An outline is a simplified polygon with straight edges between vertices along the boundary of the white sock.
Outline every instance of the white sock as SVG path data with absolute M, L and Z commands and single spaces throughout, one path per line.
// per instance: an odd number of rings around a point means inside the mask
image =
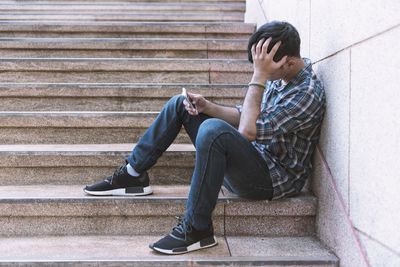
M 136 177 L 140 176 L 140 172 L 139 174 L 129 163 L 125 166 L 127 166 L 127 171 L 129 175 Z

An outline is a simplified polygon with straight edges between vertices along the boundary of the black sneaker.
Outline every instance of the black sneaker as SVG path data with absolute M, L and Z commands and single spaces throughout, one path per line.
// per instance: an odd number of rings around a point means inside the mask
M 120 166 L 112 175 L 108 176 L 106 180 L 84 188 L 84 192 L 91 195 L 105 196 L 108 195 L 121 195 L 138 196 L 152 194 L 152 190 L 149 184 L 149 178 L 147 172 L 143 172 L 140 176 L 134 177 L 128 174 L 126 166 Z
M 176 217 L 179 221 L 178 226 L 174 227 L 172 232 L 161 239 L 157 242 L 149 245 L 150 248 L 158 252 L 166 254 L 181 254 L 197 250 L 211 247 L 217 245 L 216 237 L 214 235 L 212 224 L 208 229 L 201 231 L 195 229 L 182 217 Z

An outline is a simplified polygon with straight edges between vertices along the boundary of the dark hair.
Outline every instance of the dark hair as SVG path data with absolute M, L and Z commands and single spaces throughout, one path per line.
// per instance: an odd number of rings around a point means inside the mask
M 269 52 L 272 48 L 278 41 L 282 41 L 280 46 L 274 57 L 274 61 L 277 62 L 287 55 L 288 56 L 300 57 L 300 38 L 298 32 L 294 26 L 286 22 L 277 21 L 273 21 L 263 25 L 250 37 L 248 45 L 248 58 L 251 63 L 253 63 L 253 60 L 251 50 L 253 44 L 257 44 L 264 37 L 266 41 L 269 37 L 273 37 L 268 47 L 267 52 Z

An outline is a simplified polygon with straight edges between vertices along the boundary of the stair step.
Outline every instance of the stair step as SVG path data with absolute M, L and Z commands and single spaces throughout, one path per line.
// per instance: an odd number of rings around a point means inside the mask
M 144 11 L 143 12 L 159 13 L 174 12 L 208 12 L 245 12 L 246 7 L 246 3 L 186 3 L 144 2 L 126 2 L 114 3 L 106 1 L 104 2 L 82 1 L 78 3 L 73 1 L 67 1 L 65 2 L 44 2 L 40 3 L 36 2 L 15 3 L 0 3 L 0 12 L 82 12 L 118 12 L 123 13 Z
M 173 96 L 180 93 L 183 87 L 187 88 L 189 92 L 199 93 L 214 103 L 230 106 L 241 104 L 244 98 L 247 89 L 247 85 L 239 84 L 204 85 L 188 84 L 42 84 L 19 84 L 0 84 L 0 110 L 7 111 L 63 111 L 67 110 L 82 111 L 160 111 L 169 99 Z
M 213 39 L 217 38 L 240 39 L 248 39 L 250 35 L 254 32 L 256 28 L 254 24 L 237 23 L 194 23 L 172 22 L 76 22 L 42 22 L 0 22 L 0 37 L 41 37 L 52 38 L 56 37 L 107 38 L 200 38 Z
M 116 170 L 117 166 L 126 164 L 124 159 L 130 155 L 136 144 L 61 144 L 50 145 L 46 144 L 34 145 L 25 145 L 0 145 L 0 185 L 36 185 L 45 184 L 56 185 L 91 184 L 101 181 Z M 161 185 L 169 185 L 174 184 L 185 185 L 189 185 L 194 170 L 195 162 L 195 148 L 190 144 L 172 144 L 152 168 L 148 171 L 152 184 Z M 307 181 L 302 191 L 306 193 L 310 192 L 310 187 Z
M 0 82 L 6 83 L 27 82 L 25 83 L 45 82 L 49 83 L 86 82 L 111 83 L 179 83 L 218 84 L 230 82 L 235 84 L 240 83 L 248 83 L 252 75 L 252 65 L 247 60 L 199 59 L 115 59 L 111 58 L 101 59 L 90 59 L 46 58 L 40 59 L 23 58 L 19 59 L 0 59 Z
M 0 143 L 5 144 L 89 144 L 137 143 L 139 139 L 150 126 L 160 112 L 52 112 L 6 112 L 4 111 L 0 113 Z M 192 143 L 183 129 L 175 141 L 175 143 Z
M 115 144 L 103 145 L 96 144 L 62 145 L 58 145 L 0 145 L 0 185 L 37 185 L 44 184 L 55 185 L 92 184 L 103 180 L 115 171 L 117 166 L 126 164 L 124 159 L 130 155 L 136 144 Z M 195 162 L 195 150 L 193 145 L 185 144 L 172 144 L 149 171 L 149 174 L 152 184 L 160 185 L 175 184 L 189 184 L 193 173 Z
M 54 57 L 83 58 L 181 58 L 222 59 L 226 58 L 235 59 L 247 59 L 247 40 L 223 39 L 199 39 L 151 38 L 0 38 L 0 56 L 3 58 L 19 58 L 23 57 L 44 58 Z
M 154 13 L 128 12 L 130 13 L 108 12 L 81 12 L 77 13 L 73 12 L 59 12 L 55 13 L 39 12 L 0 12 L 0 20 L 5 21 L 134 21 L 138 22 L 143 21 L 148 21 L 155 22 L 153 21 L 172 22 L 180 21 L 187 22 L 242 22 L 244 19 L 244 15 L 242 12 L 234 13 L 187 13 L 182 12 Z
M 247 1 L 243 0 L 162 0 L 163 3 L 229 3 L 240 3 L 244 4 Z M 155 2 L 159 4 L 160 0 L 90 0 L 89 4 L 90 3 L 100 3 L 98 4 L 111 3 L 116 5 L 120 4 L 135 3 L 153 3 Z M 77 0 L 51 0 L 53 1 L 47 0 L 18 0 L 19 4 L 33 3 L 44 4 L 51 4 L 58 3 L 56 4 L 74 3 L 78 2 L 79 3 L 87 3 L 87 1 Z M 16 0 L 4 0 L 5 4 L 15 4 Z
M 169 232 L 176 223 L 174 216 L 181 216 L 185 212 L 189 186 L 164 185 L 158 186 L 153 186 L 153 195 L 137 197 L 100 197 L 88 196 L 84 194 L 82 185 L 38 185 L 34 186 L 0 186 L 0 222 L 1 236 L 64 235 L 88 235 L 92 234 L 109 235 L 122 235 L 145 234 L 160 235 Z M 222 191 L 213 214 L 214 229 L 217 235 L 246 235 L 269 236 L 309 236 L 313 234 L 315 225 L 316 199 L 311 195 L 303 193 L 296 197 L 273 201 L 250 201 L 226 194 Z
M 241 237 L 229 236 L 225 238 L 217 238 L 219 244 L 215 247 L 177 256 L 167 256 L 156 253 L 149 249 L 148 245 L 158 240 L 162 236 L 96 236 L 22 237 L 0 238 L 0 266 L 67 266 L 126 266 L 138 266 L 142 267 L 151 266 L 176 266 L 180 267 L 193 266 L 306 266 L 333 267 L 338 266 L 339 262 L 336 256 L 324 247 L 319 241 L 312 237 L 272 237 L 268 238 L 254 237 Z

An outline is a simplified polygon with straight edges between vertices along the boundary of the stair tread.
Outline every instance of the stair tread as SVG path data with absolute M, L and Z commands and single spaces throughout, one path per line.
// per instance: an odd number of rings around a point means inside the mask
M 32 154 L 32 152 L 55 152 L 59 153 L 66 152 L 75 152 L 79 153 L 92 152 L 100 152 L 104 153 L 111 152 L 131 152 L 136 144 L 22 144 L 18 145 L 0 145 L 0 155 L 8 154 L 18 152 L 25 152 L 28 154 Z M 194 145 L 190 144 L 172 144 L 166 151 L 173 152 L 191 152 L 195 151 Z
M 8 111 L 0 111 L 0 126 L 7 127 L 28 128 L 26 127 L 55 128 L 63 127 L 68 128 L 123 128 L 148 129 L 159 113 L 159 111 L 142 111 L 138 112 L 130 111 L 112 111 L 106 112 L 100 111 L 96 112 L 74 111 L 34 111 L 30 112 Z
M 83 192 L 84 185 L 50 185 L 42 184 L 40 185 L 22 185 L 0 186 L 0 193 L 1 197 L 0 202 L 8 202 L 12 200 L 18 201 L 38 199 L 53 201 L 51 200 L 78 201 L 88 201 L 111 202 L 117 199 L 120 200 L 144 202 L 149 202 L 163 200 L 186 200 L 190 189 L 190 185 L 151 185 L 153 189 L 153 194 L 145 196 L 100 196 L 102 197 L 88 195 Z M 316 204 L 316 197 L 308 192 L 303 192 L 293 197 L 270 201 L 254 201 L 237 197 L 236 195 L 230 192 L 224 187 L 222 187 L 219 198 L 222 202 L 227 201 L 244 202 L 249 204 L 253 203 L 256 205 L 260 204 L 265 205 L 274 205 L 278 203 L 284 203 L 288 204 L 293 203 L 299 204 L 300 203 Z
M 1 34 L 2 37 L 119 37 L 171 37 L 175 38 L 184 37 L 247 39 L 255 30 L 257 25 L 253 24 L 240 22 L 209 22 L 205 21 L 201 22 L 175 21 L 162 22 L 136 21 L 109 21 L 105 22 L 97 21 L 50 21 L 42 20 L 40 21 L 0 21 L 0 25 L 2 29 Z
M 80 2 L 78 3 L 73 1 L 53 2 L 30 2 L 20 3 L 16 4 L 12 2 L 8 2 L 4 1 L 6 2 L 0 3 L 0 10 L 3 9 L 13 8 L 18 9 L 24 9 L 27 7 L 38 9 L 45 8 L 52 8 L 74 6 L 78 8 L 81 7 L 91 7 L 95 9 L 103 7 L 109 8 L 110 10 L 117 9 L 133 7 L 141 7 L 139 6 L 148 7 L 154 6 L 157 7 L 163 6 L 192 7 L 192 6 L 197 7 L 201 6 L 204 7 L 220 7 L 224 8 L 233 6 L 234 7 L 242 7 L 246 5 L 243 3 L 205 3 L 197 2 L 199 3 L 192 2 L 188 3 L 183 2 L 177 3 L 151 2 L 131 2 L 111 3 L 106 1 L 102 2 Z
M 104 12 L 117 11 L 121 12 L 150 11 L 160 11 L 162 10 L 167 11 L 171 10 L 176 11 L 199 11 L 208 12 L 212 11 L 217 12 L 239 12 L 243 13 L 245 11 L 246 3 L 204 3 L 200 2 L 194 3 L 186 3 L 182 2 L 174 3 L 152 2 L 148 3 L 142 2 L 128 2 L 117 4 L 119 3 L 96 2 L 98 3 L 84 2 L 78 3 L 74 2 L 52 3 L 43 3 L 27 2 L 18 4 L 12 3 L 0 3 L 0 11 L 11 12 L 57 12 L 74 11 L 78 12 L 81 11 Z
M 181 74 L 183 72 L 206 73 L 231 72 L 236 73 L 241 72 L 248 74 L 252 72 L 253 67 L 248 60 L 242 59 L 197 59 L 187 58 L 183 59 L 175 58 L 0 58 L 0 70 L 5 71 L 37 71 L 50 72 L 54 71 L 73 72 L 91 72 L 95 71 L 114 72 L 136 72 L 140 73 L 147 72 L 173 72 Z M 180 82 L 185 83 L 181 78 Z M 174 83 L 168 81 L 165 83 Z M 239 82 L 232 82 L 236 84 Z
M 93 43 L 98 42 L 124 42 L 128 41 L 141 42 L 166 42 L 164 43 L 171 42 L 203 42 L 208 43 L 212 42 L 235 43 L 248 43 L 248 39 L 229 39 L 211 38 L 207 39 L 201 38 L 40 38 L 18 37 L 0 37 L 0 43 L 7 42 L 41 42 L 46 43 L 55 42 L 59 43 L 60 42 L 66 42 L 75 44 L 81 42 L 89 42 Z
M 59 57 L 78 58 L 82 57 L 103 58 L 111 57 L 116 58 L 201 58 L 230 58 L 243 59 L 247 58 L 247 40 L 235 39 L 204 39 L 150 38 L 45 38 L 0 38 L 0 55 L 4 58 L 55 58 Z
M 171 97 L 180 93 L 183 87 L 187 88 L 189 92 L 201 94 L 212 102 L 232 107 L 242 103 L 248 84 L 242 84 L 225 85 L 209 84 L 138 84 L 65 84 L 61 83 L 41 84 L 3 84 L 0 84 L 0 112 L 5 111 L 9 112 L 14 111 L 19 112 L 44 111 L 48 112 L 57 111 L 80 111 L 111 112 L 115 111 L 128 112 L 134 111 L 137 112 L 150 110 L 159 112 Z
M 103 236 L 44 236 L 0 238 L 0 263 L 22 261 L 27 264 L 32 263 L 43 263 L 49 261 L 61 265 L 68 262 L 79 264 L 101 262 L 102 266 L 112 266 L 126 264 L 130 266 L 140 266 L 161 263 L 162 266 L 186 266 L 190 263 L 198 264 L 227 265 L 234 263 L 250 265 L 254 263 L 261 264 L 301 264 L 334 266 L 339 260 L 330 251 L 323 247 L 319 241 L 312 237 L 246 237 L 240 237 L 230 236 L 217 238 L 219 244 L 212 248 L 172 257 L 159 254 L 151 250 L 148 245 L 158 240 L 161 236 L 138 235 L 130 236 Z
M 27 29 L 36 31 L 41 30 L 49 31 L 53 26 L 59 31 L 66 29 L 76 31 L 84 31 L 88 29 L 102 31 L 107 30 L 115 31 L 116 27 L 120 30 L 125 31 L 135 30 L 139 32 L 148 31 L 150 30 L 154 32 L 164 31 L 171 32 L 183 32 L 214 33 L 223 32 L 229 29 L 229 32 L 236 33 L 243 33 L 252 34 L 256 28 L 256 24 L 252 23 L 236 22 L 196 22 L 174 21 L 168 21 L 164 22 L 158 21 L 110 21 L 106 22 L 102 21 L 47 21 L 44 20 L 40 21 L 0 21 L 0 25 L 2 25 L 3 31 L 11 30 L 20 30 Z M 45 27 L 42 30 L 41 27 Z
M 90 50 L 99 49 L 111 49 L 115 50 L 122 49 L 126 49 L 149 50 L 154 49 L 175 50 L 192 50 L 233 51 L 247 51 L 247 46 L 248 40 L 236 39 L 227 39 L 183 38 L 12 38 L 2 37 L 0 40 L 0 48 L 17 49 L 45 49 L 49 50 L 56 49 L 71 49 L 75 50 L 80 49 Z
M 148 62 L 153 62 L 160 63 L 158 62 L 175 63 L 183 62 L 194 63 L 246 63 L 250 65 L 249 61 L 244 59 L 198 59 L 176 58 L 1 58 L 0 62 L 61 62 L 65 61 L 66 62 L 103 62 L 101 61 L 108 62 L 137 62 L 141 63 Z
M 160 111 L 169 98 L 180 93 L 183 87 L 187 88 L 190 92 L 198 93 L 215 102 L 231 106 L 242 101 L 248 86 L 247 84 L 180 84 L 156 84 L 152 83 L 132 84 L 127 83 L 123 84 L 69 83 L 0 83 L 0 104 L 2 111 L 23 111 L 27 112 L 34 111 L 64 111 L 68 110 L 81 111 L 142 111 L 149 110 Z M 51 101 L 42 101 L 40 100 L 47 97 L 52 98 Z
M 100 234 L 104 235 L 127 234 L 162 234 L 170 229 L 176 223 L 173 216 L 181 216 L 185 213 L 189 189 L 189 185 L 153 186 L 153 195 L 137 197 L 119 196 L 108 196 L 100 197 L 86 195 L 83 191 L 83 185 L 50 185 L 24 186 L 0 186 L 0 193 L 2 197 L 0 201 L 0 228 L 1 236 L 67 235 L 82 234 Z M 316 210 L 316 198 L 309 193 L 302 193 L 295 197 L 271 201 L 253 201 L 241 198 L 227 193 L 225 188 L 222 188 L 213 215 L 214 228 L 217 235 L 292 236 L 309 236 L 314 234 L 314 218 Z M 111 221 L 118 222 L 121 227 L 108 229 L 106 223 Z
M 122 116 L 132 116 L 134 117 L 139 116 L 154 115 L 159 113 L 155 111 L 0 111 L 0 116 L 33 116 L 37 115 L 46 116 L 93 116 L 98 117 L 119 115 Z
M 243 20 L 243 14 L 227 13 L 225 14 L 221 13 L 209 13 L 205 14 L 199 13 L 142 13 L 95 13 L 97 12 L 89 13 L 75 14 L 74 12 L 66 13 L 27 13 L 23 12 L 19 13 L 11 12 L 6 12 L 4 13 L 0 13 L 0 19 L 5 21 L 14 20 L 19 20 L 39 21 L 43 20 L 68 21 L 68 20 L 75 21 L 144 21 L 215 21 L 239 21 Z
M 25 87 L 25 86 L 42 88 L 40 87 L 76 87 L 99 88 L 109 87 L 112 88 L 116 87 L 131 88 L 150 88 L 154 87 L 167 88 L 181 88 L 182 86 L 186 86 L 196 88 L 220 88 L 227 87 L 234 88 L 248 86 L 247 84 L 202 84 L 180 83 L 162 83 L 164 84 L 156 83 L 0 83 L 0 88 L 15 87 Z
M 148 82 L 171 83 L 224 84 L 228 81 L 235 84 L 248 82 L 251 78 L 253 67 L 247 60 L 233 59 L 235 60 L 217 59 L 186 59 L 166 58 L 162 59 L 140 58 L 31 58 L 1 58 L 0 65 L 1 74 L 0 81 L 4 83 L 9 82 L 13 83 L 17 82 L 67 82 L 73 80 L 76 82 L 87 82 L 95 80 L 106 83 L 115 82 Z
M 252 23 L 236 22 L 179 22 L 152 22 L 148 21 L 144 22 L 111 22 L 91 21 L 93 22 L 87 21 L 78 22 L 70 21 L 39 21 L 41 22 L 35 21 L 0 21 L 0 25 L 33 25 L 37 26 L 44 25 L 77 25 L 84 26 L 82 25 L 109 26 L 117 25 L 126 26 L 142 26 L 146 25 L 153 26 L 151 25 L 158 26 L 189 26 L 188 30 L 191 29 L 191 26 L 229 26 L 233 27 L 238 26 L 244 26 L 249 29 L 254 30 L 256 24 Z
M 13 88 L 17 88 L 19 89 L 10 95 L 16 95 L 19 91 L 21 95 L 27 94 L 29 92 L 20 92 L 21 88 L 29 88 L 30 90 L 43 89 L 51 89 L 55 92 L 57 96 L 70 95 L 75 95 L 68 92 L 72 89 L 78 88 L 79 96 L 85 96 L 81 91 L 85 89 L 107 89 L 111 91 L 114 89 L 166 89 L 174 89 L 173 93 L 180 93 L 182 87 L 190 89 L 206 89 L 210 91 L 209 96 L 226 96 L 227 93 L 219 94 L 219 89 L 231 89 L 236 88 L 243 89 L 247 89 L 248 85 L 246 84 L 204 84 L 182 83 L 166 84 L 154 83 L 0 83 L 0 96 L 9 96 L 10 94 L 9 90 Z M 148 90 L 145 96 L 159 96 L 159 93 L 152 90 Z M 143 93 L 142 90 L 140 95 L 133 95 L 136 97 L 143 97 Z M 57 91 L 64 88 L 69 90 L 67 91 Z M 118 94 L 114 93 L 117 97 L 122 95 L 119 91 Z M 93 92 L 87 95 L 89 96 L 93 96 Z M 104 94 L 102 95 L 113 95 L 112 93 Z M 239 97 L 243 98 L 242 93 Z M 173 95 L 169 95 L 170 98 Z
M 232 16 L 243 17 L 243 12 L 229 11 L 226 12 L 222 10 L 215 12 L 211 12 L 206 10 L 200 13 L 193 10 L 182 11 L 164 10 L 167 12 L 151 12 L 151 10 L 144 10 L 142 13 L 141 10 L 129 11 L 128 10 L 124 11 L 121 10 L 117 11 L 78 11 L 69 10 L 71 11 L 55 10 L 57 11 L 50 10 L 40 11 L 42 10 L 22 11 L 17 10 L 9 11 L 1 11 L 0 7 L 0 16 L 14 15 L 17 16 L 26 15 L 41 16 L 39 17 L 48 16 L 64 16 L 69 17 L 90 15 L 93 16 L 99 16 L 99 17 L 108 15 L 112 16 L 116 15 L 125 16 L 154 16 L 158 15 L 161 16 L 200 16 L 198 15 L 206 16 L 225 17 Z
M 0 195 L 2 196 L 0 201 L 9 201 L 14 200 L 18 201 L 39 199 L 44 200 L 60 200 L 69 201 L 67 200 L 83 201 L 87 200 L 89 202 L 95 200 L 108 202 L 116 199 L 129 201 L 134 200 L 141 202 L 142 201 L 146 202 L 154 200 L 167 199 L 186 199 L 189 191 L 189 186 L 181 185 L 166 185 L 160 186 L 156 185 L 152 185 L 154 193 L 150 195 L 137 197 L 127 196 L 108 196 L 100 197 L 87 195 L 83 191 L 84 185 L 47 185 L 44 184 L 40 185 L 32 185 L 4 186 L 0 186 Z

